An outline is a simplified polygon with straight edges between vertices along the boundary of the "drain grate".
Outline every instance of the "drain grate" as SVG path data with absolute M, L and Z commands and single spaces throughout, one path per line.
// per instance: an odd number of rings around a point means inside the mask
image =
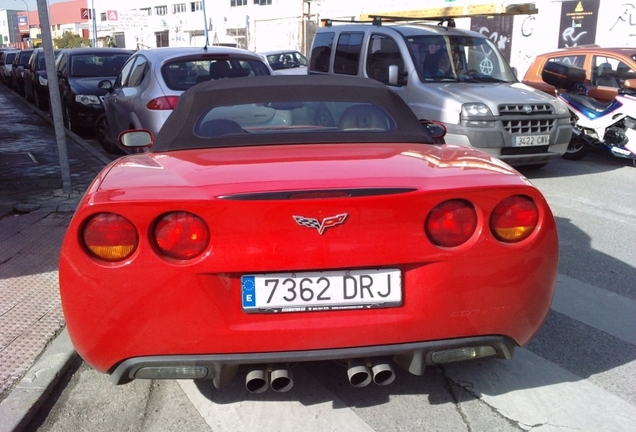
M 23 153 L 0 153 L 0 166 L 26 165 L 38 164 L 37 160 L 31 152 L 25 152 Z

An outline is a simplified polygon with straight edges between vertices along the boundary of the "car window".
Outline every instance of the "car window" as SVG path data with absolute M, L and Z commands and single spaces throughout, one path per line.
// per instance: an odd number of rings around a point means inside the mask
M 384 35 L 373 34 L 370 39 L 367 56 L 366 71 L 368 76 L 385 84 L 389 84 L 388 77 L 388 69 L 390 65 L 394 65 L 398 66 L 398 73 L 404 72 L 404 62 L 398 44 L 391 38 Z
M 194 129 L 194 134 L 199 137 L 206 138 L 215 138 L 228 135 L 247 134 L 269 134 L 273 133 L 314 134 L 337 132 L 357 133 L 364 132 L 382 133 L 391 131 L 395 129 L 396 123 L 387 112 L 376 105 L 365 103 L 355 103 L 343 101 L 333 102 L 309 101 L 295 101 L 293 102 L 269 102 L 254 104 L 245 104 L 215 107 L 204 112 L 196 123 Z M 333 125 L 325 126 L 316 121 L 318 111 L 326 109 L 334 120 Z
M 636 78 L 636 75 L 633 69 L 619 59 L 610 56 L 598 55 L 593 57 L 592 64 L 592 83 L 599 86 L 618 88 L 623 88 L 624 79 L 631 79 Z
M 339 35 L 334 61 L 334 73 L 338 74 L 353 75 L 357 75 L 359 67 L 362 41 L 365 33 L 359 32 L 350 33 L 346 32 Z
M 161 71 L 162 76 L 168 88 L 178 91 L 184 91 L 196 84 L 204 81 L 228 78 L 270 75 L 269 69 L 262 61 L 254 59 L 242 59 L 238 58 L 230 59 L 181 59 L 173 61 L 162 66 Z
M 68 61 L 68 54 L 66 53 L 62 53 L 56 60 L 56 69 L 61 72 L 64 72 L 66 69 Z
M 310 58 L 310 63 L 309 70 L 315 72 L 329 72 L 329 66 L 333 41 L 335 36 L 335 32 L 316 33 Z
M 585 63 L 585 55 L 569 55 L 567 56 L 557 56 L 548 58 L 548 61 L 556 62 L 581 68 L 583 68 Z
M 4 54 L 5 64 L 9 64 L 13 62 L 15 58 L 16 54 L 15 52 L 7 52 Z
M 147 67 L 147 60 L 143 55 L 139 55 L 136 60 L 133 67 L 127 82 L 127 87 L 135 87 L 141 84 L 142 81 L 145 76 L 145 74 Z
M 133 57 L 128 60 L 124 65 L 118 75 L 115 81 L 114 87 L 123 87 L 127 86 L 130 71 L 133 67 L 137 57 Z
M 123 65 L 130 56 L 130 54 L 121 54 L 102 53 L 98 54 L 78 54 L 71 57 L 70 76 L 77 77 L 92 77 L 115 76 L 119 73 Z
M 293 52 L 285 52 L 270 54 L 265 57 L 273 70 L 283 70 L 303 66 L 307 66 L 307 61 L 306 57 L 297 51 Z
M 17 63 L 21 66 L 28 64 L 30 58 L 33 52 L 32 50 L 30 51 L 22 51 L 20 54 L 19 59 L 19 63 Z

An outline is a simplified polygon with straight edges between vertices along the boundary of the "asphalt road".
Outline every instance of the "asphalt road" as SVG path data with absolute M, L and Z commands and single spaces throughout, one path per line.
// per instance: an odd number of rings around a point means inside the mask
M 107 377 L 97 373 L 79 360 L 64 378 L 52 396 L 27 428 L 32 431 L 218 431 L 414 431 L 501 431 L 531 430 L 634 431 L 636 423 L 636 168 L 629 161 L 592 154 L 580 161 L 555 160 L 542 169 L 522 169 L 523 173 L 544 193 L 557 219 L 561 248 L 557 291 L 546 323 L 528 346 L 518 350 L 512 361 L 491 360 L 467 362 L 440 367 L 429 367 L 424 376 L 416 377 L 398 368 L 395 383 L 385 387 L 352 388 L 347 381 L 345 367 L 332 362 L 320 362 L 298 365 L 293 368 L 295 384 L 290 392 L 251 394 L 244 389 L 244 370 L 240 372 L 228 387 L 217 391 L 210 382 L 178 381 L 138 381 L 122 386 L 113 386 Z

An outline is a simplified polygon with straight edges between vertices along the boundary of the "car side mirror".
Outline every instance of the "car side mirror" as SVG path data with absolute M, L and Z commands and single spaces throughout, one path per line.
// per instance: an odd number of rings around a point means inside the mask
M 118 142 L 122 147 L 130 149 L 140 149 L 149 148 L 154 143 L 154 139 L 153 135 L 150 131 L 143 129 L 136 129 L 132 130 L 128 130 L 121 133 L 118 138 Z
M 97 87 L 101 89 L 106 90 L 110 93 L 113 89 L 113 86 L 110 80 L 102 80 L 98 82 Z
M 399 69 L 397 65 L 390 65 L 388 68 L 388 84 L 392 86 L 402 86 L 407 84 L 407 78 L 408 74 L 405 72 L 399 74 Z
M 436 144 L 445 144 L 444 137 L 447 132 L 447 128 L 443 123 L 435 121 L 420 119 L 420 124 L 424 127 L 427 132 L 433 139 Z
M 28 65 L 24 65 L 24 70 L 32 70 L 31 66 L 27 64 Z

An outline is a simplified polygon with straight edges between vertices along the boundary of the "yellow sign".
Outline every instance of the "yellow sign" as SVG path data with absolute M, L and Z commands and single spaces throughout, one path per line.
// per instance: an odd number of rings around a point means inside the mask
M 455 18 L 476 16 L 483 15 L 512 15 L 535 14 L 539 12 L 534 3 L 526 3 L 522 4 L 506 5 L 499 3 L 488 3 L 486 4 L 476 4 L 461 6 L 455 6 L 410 10 L 388 11 L 374 13 L 366 13 L 361 15 L 360 20 L 363 21 L 371 20 L 375 17 L 379 17 L 409 19 L 436 19 L 444 17 L 449 18 Z

